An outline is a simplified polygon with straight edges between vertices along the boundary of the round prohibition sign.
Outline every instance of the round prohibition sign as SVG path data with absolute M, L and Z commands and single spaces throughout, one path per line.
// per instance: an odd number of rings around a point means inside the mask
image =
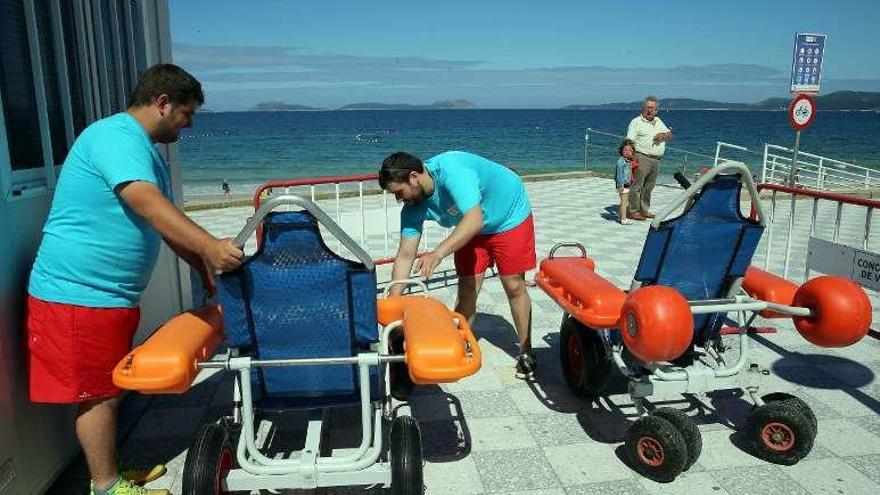
M 791 102 L 788 114 L 790 122 L 793 128 L 800 132 L 805 129 L 815 120 L 816 110 L 816 104 L 814 98 L 806 94 L 799 94 Z

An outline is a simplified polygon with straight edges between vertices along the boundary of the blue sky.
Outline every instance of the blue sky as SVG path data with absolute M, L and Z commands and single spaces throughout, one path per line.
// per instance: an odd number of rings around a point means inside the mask
M 663 97 L 689 97 L 735 102 L 753 102 L 772 96 L 787 96 L 794 32 L 820 32 L 828 35 L 822 78 L 822 93 L 843 89 L 880 91 L 879 10 L 875 1 L 653 1 L 606 2 L 583 0 L 560 1 L 480 0 L 411 1 L 263 0 L 170 0 L 174 61 L 194 73 L 206 85 L 207 107 L 216 110 L 244 110 L 261 101 L 280 101 L 329 108 L 360 102 L 424 104 L 446 99 L 468 99 L 482 108 L 555 108 L 569 104 L 634 101 L 649 93 Z

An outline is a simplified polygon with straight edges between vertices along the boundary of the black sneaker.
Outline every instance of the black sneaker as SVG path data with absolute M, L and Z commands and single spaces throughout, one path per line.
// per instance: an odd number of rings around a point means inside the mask
M 537 365 L 536 360 L 533 353 L 529 352 L 524 352 L 519 355 L 516 360 L 516 371 L 515 376 L 519 379 L 528 379 L 533 378 Z

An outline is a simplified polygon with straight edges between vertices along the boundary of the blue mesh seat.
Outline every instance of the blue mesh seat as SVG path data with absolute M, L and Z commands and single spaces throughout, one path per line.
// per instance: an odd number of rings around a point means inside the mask
M 690 208 L 678 217 L 663 221 L 658 228 L 649 230 L 635 277 L 643 285 L 663 285 L 675 288 L 689 300 L 728 298 L 733 281 L 745 275 L 764 229 L 759 223 L 744 217 L 740 210 L 741 174 L 717 175 L 704 187 Z M 725 319 L 725 314 L 694 315 L 694 344 L 703 346 L 709 340 L 718 336 Z
M 368 349 L 379 340 L 376 313 L 376 281 L 374 271 L 359 263 L 341 258 L 328 249 L 321 236 L 316 219 L 308 211 L 270 213 L 263 222 L 261 249 L 237 270 L 221 276 L 218 281 L 218 294 L 222 309 L 228 345 L 253 358 L 270 359 L 349 357 Z M 264 407 L 320 407 L 360 402 L 356 366 L 338 365 L 256 368 L 252 373 L 254 391 Z M 371 390 L 374 401 L 379 398 L 378 369 L 371 366 Z

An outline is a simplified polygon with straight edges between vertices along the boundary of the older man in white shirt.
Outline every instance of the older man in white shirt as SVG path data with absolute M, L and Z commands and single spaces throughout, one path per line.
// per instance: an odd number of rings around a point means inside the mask
M 655 96 L 648 96 L 644 99 L 641 114 L 633 119 L 629 124 L 626 138 L 635 142 L 635 158 L 638 164 L 634 172 L 634 182 L 630 189 L 628 218 L 639 220 L 646 220 L 655 216 L 650 210 L 651 194 L 654 188 L 662 157 L 665 151 L 665 142 L 673 138 L 673 134 L 657 115 L 659 108 L 659 104 Z

